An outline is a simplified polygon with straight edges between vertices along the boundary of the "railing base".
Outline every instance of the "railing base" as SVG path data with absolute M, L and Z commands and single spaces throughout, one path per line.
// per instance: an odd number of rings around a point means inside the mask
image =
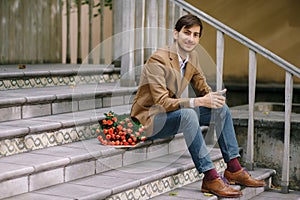
M 81 64 L 82 63 L 82 59 L 81 58 L 77 58 L 77 64 Z
M 113 64 L 115 68 L 120 68 L 121 66 L 121 60 L 119 59 L 115 59 L 117 60 L 112 61 L 112 65 Z
M 285 194 L 289 193 L 289 189 L 288 186 L 282 186 L 281 191 L 281 193 Z
M 247 170 L 252 171 L 254 170 L 254 163 L 246 163 L 245 166 Z

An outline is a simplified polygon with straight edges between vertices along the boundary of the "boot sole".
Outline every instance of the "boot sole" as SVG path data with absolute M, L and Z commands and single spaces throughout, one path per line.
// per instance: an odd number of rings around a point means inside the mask
M 216 193 L 206 189 L 201 189 L 201 192 L 204 193 L 210 193 L 217 196 L 217 197 L 226 198 L 237 198 L 242 196 L 242 193 L 241 195 L 231 196 L 219 195 Z

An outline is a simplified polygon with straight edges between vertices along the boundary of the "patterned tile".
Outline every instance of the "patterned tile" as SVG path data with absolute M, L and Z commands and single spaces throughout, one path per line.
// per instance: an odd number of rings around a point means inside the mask
M 93 130 L 94 127 L 98 126 L 98 124 L 91 124 L 93 125 L 79 126 L 70 128 L 62 129 L 56 131 L 50 132 L 46 132 L 38 134 L 27 135 L 23 137 L 7 139 L 0 141 L 0 157 L 2 157 L 30 151 L 45 148 L 64 144 L 93 138 L 95 138 L 97 135 Z
M 22 77 L 11 79 L 4 79 L 0 80 L 0 90 L 14 89 L 27 88 L 41 87 L 58 86 L 70 85 L 79 84 L 91 84 L 114 82 L 120 79 L 120 74 L 116 73 L 117 74 L 113 74 L 91 75 L 86 75 L 58 76 L 54 76 L 32 77 Z

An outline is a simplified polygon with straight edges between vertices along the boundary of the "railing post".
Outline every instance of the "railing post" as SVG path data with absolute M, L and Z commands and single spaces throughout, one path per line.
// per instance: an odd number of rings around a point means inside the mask
M 157 47 L 158 43 L 158 34 L 157 30 L 158 24 L 158 10 L 157 1 L 155 0 L 147 0 L 146 3 L 146 28 L 148 28 L 148 30 L 145 34 L 145 41 L 147 49 L 145 49 L 145 58 L 147 59 L 153 52 Z
M 169 45 L 173 43 L 174 42 L 173 33 L 174 28 L 175 24 L 175 18 L 174 20 L 175 12 L 175 3 L 173 1 L 169 0 L 168 1 L 168 29 L 170 30 L 168 36 L 168 43 Z
M 93 36 L 92 38 L 93 32 L 92 22 L 93 14 L 93 8 L 94 2 L 93 0 L 89 0 L 89 15 L 88 13 L 89 17 L 89 36 L 88 51 L 89 49 L 88 54 L 88 64 L 93 63 L 92 50 L 93 46 L 92 48 Z
M 218 30 L 217 31 L 217 41 L 216 46 L 217 44 L 216 51 L 216 65 L 217 69 L 216 78 L 216 91 L 218 91 L 222 90 L 223 80 L 223 70 L 224 52 L 224 33 Z
M 113 0 L 112 4 L 113 8 L 113 36 L 114 34 L 113 41 L 113 45 L 112 52 L 113 58 L 112 58 L 114 66 L 116 67 L 120 67 L 121 65 L 121 60 L 120 58 L 122 50 L 122 47 L 120 47 L 122 43 L 122 39 L 121 35 L 122 29 L 122 14 L 123 16 L 122 0 Z
M 221 31 L 217 30 L 216 45 L 216 69 L 217 73 L 216 74 L 216 90 L 218 91 L 222 90 L 223 70 L 224 51 L 224 35 Z M 206 143 L 212 145 L 213 145 L 216 143 L 217 139 L 215 136 L 215 118 L 214 116 L 210 123 L 208 135 L 207 133 L 206 138 Z
M 189 13 L 187 12 L 182 8 L 184 7 L 179 7 L 179 17 L 183 16 L 184 15 Z
M 105 8 L 104 4 L 104 0 L 100 0 L 100 7 L 101 11 L 100 16 L 100 43 L 102 43 L 104 39 L 104 8 Z M 99 64 L 101 64 L 105 63 L 104 50 L 103 46 L 105 45 L 100 45 L 100 51 L 99 60 Z
M 247 146 L 246 157 L 246 166 L 249 170 L 253 170 L 254 168 L 254 111 L 255 97 L 256 79 L 257 61 L 256 54 L 253 50 L 249 49 L 249 109 L 248 128 Z
M 136 84 L 135 80 L 134 61 L 134 48 L 135 40 L 134 42 L 135 37 L 134 28 L 135 20 L 134 22 L 135 16 L 135 1 L 133 0 L 123 0 L 122 3 L 123 12 L 122 17 L 122 43 L 121 64 L 121 76 L 120 85 L 123 86 L 135 86 Z
M 145 0 L 135 0 L 135 4 L 136 8 L 135 13 L 135 19 L 136 19 L 135 23 L 136 27 L 135 32 L 136 35 L 135 40 L 135 53 L 136 51 L 135 64 L 136 68 L 135 73 L 135 78 L 137 83 L 139 82 L 141 73 L 145 58 L 144 55 L 144 50 L 145 46 L 144 45 L 144 35 L 145 27 L 144 29 L 145 23 Z
M 78 1 L 77 4 L 77 30 L 78 28 L 77 33 L 77 64 L 82 63 L 81 45 L 81 1 Z
M 167 1 L 165 0 L 159 0 L 158 3 L 158 36 L 159 34 L 158 41 L 158 47 L 161 47 L 167 44 L 166 42 L 167 40 L 167 33 L 165 28 L 166 26 L 166 22 L 167 18 L 166 17 L 167 5 Z
M 66 26 L 66 36 L 67 34 L 66 41 L 66 63 L 70 63 L 71 61 L 71 56 L 70 39 L 70 4 L 71 4 L 70 0 L 66 0 L 66 6 L 67 16 L 66 21 L 67 19 Z
M 283 158 L 282 175 L 282 179 L 281 183 L 282 189 L 282 193 L 288 193 L 289 191 L 288 187 L 289 185 L 289 179 L 290 149 L 290 135 L 291 117 L 290 119 L 292 106 L 293 87 L 293 83 L 292 74 L 288 72 L 286 72 L 285 87 L 285 119 L 284 140 L 284 147 Z

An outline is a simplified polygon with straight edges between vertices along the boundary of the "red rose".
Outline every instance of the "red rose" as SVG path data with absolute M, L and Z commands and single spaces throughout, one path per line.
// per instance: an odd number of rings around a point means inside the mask
M 118 125 L 117 127 L 120 132 L 123 128 L 123 126 L 122 125 Z
M 117 118 L 115 117 L 114 117 L 111 119 L 115 122 L 117 122 Z
M 127 125 L 129 128 L 133 127 L 133 124 L 132 123 L 128 123 Z
M 114 129 L 112 128 L 111 127 L 108 131 L 108 132 L 111 136 L 114 132 Z

